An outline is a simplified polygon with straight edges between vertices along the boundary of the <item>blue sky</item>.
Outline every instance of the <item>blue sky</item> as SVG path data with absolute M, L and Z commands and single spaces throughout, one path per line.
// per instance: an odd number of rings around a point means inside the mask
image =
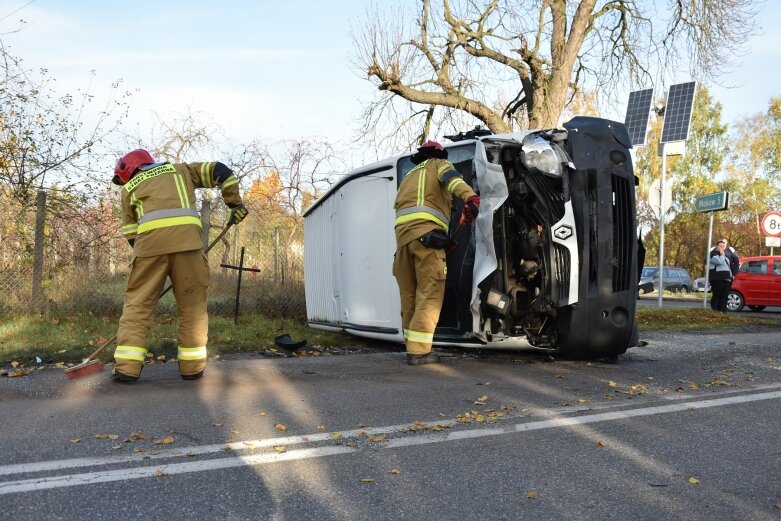
M 133 97 L 134 117 L 142 122 L 154 112 L 163 114 L 191 109 L 209 114 L 236 142 L 257 137 L 298 137 L 316 135 L 339 139 L 348 132 L 359 112 L 357 96 L 370 93 L 370 85 L 356 75 L 349 65 L 350 42 L 348 19 L 355 12 L 344 3 L 307 1 L 285 2 L 112 2 L 85 1 L 63 2 L 38 0 L 0 22 L 4 43 L 29 66 L 46 67 L 62 88 L 87 87 L 90 69 L 97 72 L 92 91 L 101 96 L 113 79 L 122 78 L 124 88 L 138 91 Z M 0 0 L 0 18 L 26 4 L 29 0 Z M 17 27 L 19 17 L 27 22 L 19 33 L 6 34 Z
M 133 118 L 143 128 L 150 126 L 153 112 L 165 116 L 189 109 L 209 115 L 234 142 L 245 142 L 255 137 L 272 140 L 319 136 L 336 143 L 352 137 L 362 110 L 360 100 L 370 99 L 375 89 L 350 63 L 352 48 L 349 25 L 357 26 L 370 5 L 369 1 L 228 1 L 71 1 L 37 0 L 27 6 L 28 0 L 0 0 L 0 31 L 4 44 L 31 67 L 46 67 L 64 91 L 87 87 L 91 69 L 97 72 L 91 90 L 99 96 L 105 94 L 112 80 L 122 78 L 124 88 L 138 91 L 133 98 Z M 711 85 L 712 94 L 722 103 L 727 123 L 742 115 L 765 110 L 770 96 L 781 95 L 781 47 L 772 36 L 773 29 L 781 26 L 781 2 L 767 0 L 758 19 L 763 33 L 751 39 L 748 54 L 736 60 L 737 65 L 720 82 L 729 88 Z M 20 18 L 28 21 L 21 31 L 12 34 Z M 614 114 L 604 115 L 616 119 L 623 119 L 623 106 Z M 689 81 L 686 76 L 674 81 Z

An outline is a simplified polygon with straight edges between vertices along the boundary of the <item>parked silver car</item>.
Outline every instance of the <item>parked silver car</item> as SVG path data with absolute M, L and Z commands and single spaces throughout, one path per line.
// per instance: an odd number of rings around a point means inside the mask
M 694 288 L 691 278 L 687 270 L 677 267 L 665 267 L 663 281 L 665 290 L 683 293 L 687 293 Z M 640 294 L 652 292 L 658 290 L 658 267 L 652 266 L 645 266 L 642 270 L 638 288 Z

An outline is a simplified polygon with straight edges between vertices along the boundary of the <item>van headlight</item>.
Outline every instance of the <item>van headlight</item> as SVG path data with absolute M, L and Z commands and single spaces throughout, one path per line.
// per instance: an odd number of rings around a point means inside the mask
M 556 145 L 543 138 L 538 135 L 529 135 L 524 138 L 522 145 L 522 161 L 529 171 L 560 178 L 563 174 L 563 164 L 572 164 L 566 154 Z

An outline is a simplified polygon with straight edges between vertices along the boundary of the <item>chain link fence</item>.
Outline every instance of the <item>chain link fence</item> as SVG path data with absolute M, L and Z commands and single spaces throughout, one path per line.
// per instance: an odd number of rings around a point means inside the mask
M 36 207 L 28 210 L 26 219 L 20 219 L 13 228 L 7 227 L 0 232 L 0 314 L 37 313 L 56 315 L 75 313 L 91 313 L 97 316 L 120 317 L 124 290 L 131 259 L 132 250 L 117 229 L 118 220 L 113 220 L 112 232 L 102 235 L 96 230 L 77 230 L 73 225 L 68 233 L 52 233 L 53 228 L 64 224 L 53 220 L 46 212 L 46 197 L 39 194 Z M 208 306 L 209 314 L 231 316 L 236 312 L 237 292 L 240 296 L 239 313 L 260 313 L 270 317 L 282 317 L 304 320 L 306 316 L 303 265 L 303 241 L 298 234 L 290 232 L 299 228 L 249 219 L 230 229 L 208 254 L 211 272 Z M 158 302 L 157 313 L 175 313 L 175 300 L 170 293 Z M 210 243 L 222 232 L 221 226 L 206 227 Z M 243 267 L 254 270 L 238 272 L 243 259 Z

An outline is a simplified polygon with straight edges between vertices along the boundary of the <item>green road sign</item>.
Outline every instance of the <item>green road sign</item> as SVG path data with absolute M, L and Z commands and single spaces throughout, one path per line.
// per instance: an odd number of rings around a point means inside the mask
M 725 210 L 729 207 L 729 192 L 719 192 L 697 197 L 695 200 L 695 208 L 697 212 L 709 212 Z

